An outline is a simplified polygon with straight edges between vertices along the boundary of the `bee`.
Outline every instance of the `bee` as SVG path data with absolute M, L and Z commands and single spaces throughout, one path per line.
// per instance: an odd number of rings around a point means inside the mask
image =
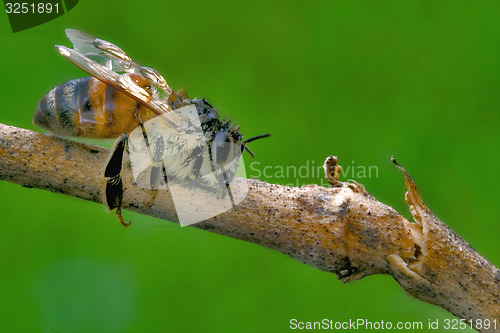
M 190 99 L 182 88 L 176 93 L 156 70 L 135 63 L 119 46 L 77 30 L 67 29 L 66 34 L 74 48 L 56 45 L 57 51 L 75 65 L 92 76 L 71 80 L 50 90 L 39 102 L 33 122 L 57 135 L 73 137 L 96 138 L 117 138 L 103 173 L 107 181 L 104 193 L 105 204 L 110 211 L 114 210 L 119 221 L 126 226 L 130 224 L 123 219 L 121 212 L 124 188 L 121 174 L 125 156 L 129 157 L 136 184 L 155 190 L 168 187 L 171 193 L 176 186 L 195 188 L 222 198 L 229 197 L 232 206 L 243 199 L 232 193 L 230 183 L 236 176 L 243 150 L 254 156 L 247 143 L 271 135 L 263 134 L 244 140 L 238 126 L 232 126 L 230 122 L 220 118 L 218 112 L 204 99 Z M 191 214 L 194 209 L 190 206 L 182 208 L 176 206 L 178 217 Z M 191 220 L 197 222 L 217 214 L 217 209 L 208 215 L 201 215 Z

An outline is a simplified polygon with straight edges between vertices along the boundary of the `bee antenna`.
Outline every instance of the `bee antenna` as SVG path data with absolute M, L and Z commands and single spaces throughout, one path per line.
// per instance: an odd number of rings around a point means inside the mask
M 249 147 L 248 149 L 247 143 L 251 142 L 255 140 L 263 138 L 268 137 L 272 134 L 269 133 L 265 133 L 267 134 L 263 134 L 249 138 L 249 139 L 242 142 L 243 149 L 247 151 L 253 159 L 255 156 L 251 149 Z
M 249 153 L 252 158 L 256 157 L 255 156 L 255 155 L 251 149 L 245 144 L 247 143 L 243 143 L 243 146 L 245 150 Z
M 253 141 L 259 139 L 271 136 L 271 134 L 270 133 L 266 133 L 264 134 L 258 135 L 248 139 L 243 142 L 245 144 Z

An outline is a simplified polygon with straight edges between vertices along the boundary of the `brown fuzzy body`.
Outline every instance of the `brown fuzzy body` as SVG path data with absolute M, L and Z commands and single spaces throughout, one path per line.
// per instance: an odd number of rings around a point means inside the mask
M 45 128 L 57 135 L 77 137 L 96 138 L 116 138 L 124 133 L 129 133 L 142 123 L 155 117 L 157 115 L 134 99 L 93 77 L 85 77 L 66 82 L 50 90 L 39 102 L 34 119 L 34 124 Z

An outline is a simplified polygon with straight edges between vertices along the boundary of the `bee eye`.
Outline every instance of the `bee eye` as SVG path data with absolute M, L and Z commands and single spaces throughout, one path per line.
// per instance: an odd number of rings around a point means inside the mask
M 217 132 L 214 138 L 212 146 L 212 155 L 213 161 L 219 166 L 221 166 L 231 161 L 228 159 L 231 158 L 233 154 L 232 154 L 234 143 L 228 132 L 224 132 L 220 131 L 221 132 Z

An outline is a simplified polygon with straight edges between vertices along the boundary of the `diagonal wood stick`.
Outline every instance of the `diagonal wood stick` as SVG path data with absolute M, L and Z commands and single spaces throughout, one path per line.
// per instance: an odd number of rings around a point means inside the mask
M 360 186 L 338 182 L 332 189 L 310 184 L 299 188 L 270 184 L 253 179 L 248 181 L 249 192 L 247 198 L 235 208 L 216 217 L 194 225 L 198 228 L 254 243 L 274 249 L 322 270 L 335 273 L 344 283 L 373 274 L 390 274 L 412 296 L 444 308 L 480 332 L 500 332 L 500 271 L 432 214 L 422 201 L 410 176 L 400 167 L 404 174 L 407 190 L 406 199 L 416 223 L 411 223 L 390 207 L 376 200 Z M 98 203 L 103 203 L 102 192 L 105 182 L 102 173 L 109 154 L 109 149 L 44 135 L 36 132 L 0 124 L 0 179 L 19 184 L 25 187 L 42 189 L 62 193 Z M 166 191 L 157 194 L 155 201 L 150 205 L 144 204 L 151 192 L 132 185 L 132 176 L 130 170 L 124 170 L 124 209 L 176 222 L 176 215 L 170 194 Z M 490 320 L 492 327 L 486 329 L 486 320 Z

